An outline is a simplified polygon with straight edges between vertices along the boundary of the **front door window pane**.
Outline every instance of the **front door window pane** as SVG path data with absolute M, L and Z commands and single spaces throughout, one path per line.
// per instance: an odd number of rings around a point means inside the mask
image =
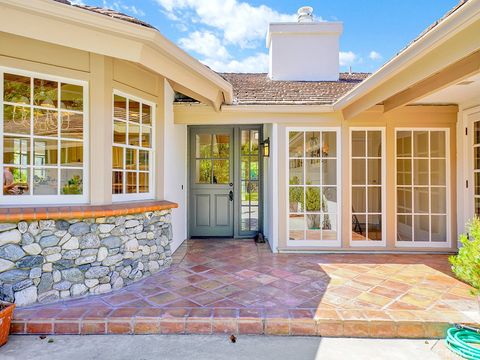
M 230 146 L 231 136 L 228 134 L 196 134 L 195 139 L 195 153 L 196 159 L 195 164 L 195 182 L 198 184 L 228 184 L 231 182 L 230 175 Z M 242 158 L 242 172 L 248 172 L 248 163 L 245 158 Z

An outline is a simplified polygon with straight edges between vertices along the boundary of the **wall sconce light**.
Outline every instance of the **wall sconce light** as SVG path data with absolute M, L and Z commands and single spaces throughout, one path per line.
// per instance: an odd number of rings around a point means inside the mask
M 270 139 L 268 138 L 264 140 L 261 144 L 263 148 L 263 156 L 266 157 L 270 157 Z

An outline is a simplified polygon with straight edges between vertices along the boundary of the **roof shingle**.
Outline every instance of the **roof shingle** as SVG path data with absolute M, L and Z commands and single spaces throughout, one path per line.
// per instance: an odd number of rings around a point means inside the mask
M 271 80 L 266 73 L 219 73 L 223 78 L 232 84 L 234 96 L 234 103 L 238 105 L 328 105 L 332 104 L 339 98 L 370 75 L 367 73 L 340 73 L 340 77 L 338 81 L 289 81 Z

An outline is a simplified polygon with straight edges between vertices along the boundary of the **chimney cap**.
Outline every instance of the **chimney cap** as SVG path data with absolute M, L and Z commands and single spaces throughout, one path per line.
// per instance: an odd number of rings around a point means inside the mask
M 313 7 L 309 6 L 302 6 L 304 7 L 300 7 L 297 12 L 297 20 L 299 23 L 308 22 L 313 22 Z

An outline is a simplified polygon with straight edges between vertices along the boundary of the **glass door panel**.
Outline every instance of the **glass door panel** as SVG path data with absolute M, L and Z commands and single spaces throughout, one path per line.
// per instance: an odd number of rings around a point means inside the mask
M 355 130 L 351 130 L 351 178 L 352 224 L 351 241 L 353 246 L 374 245 L 385 245 L 383 226 L 384 221 L 383 216 L 383 185 L 384 181 L 383 176 L 383 133 L 381 129 Z
M 259 141 L 260 133 L 258 129 L 241 129 L 240 137 L 241 141 L 240 160 L 240 182 L 241 180 L 240 193 L 241 205 L 240 210 L 241 214 L 240 219 L 240 235 L 259 231 L 259 221 L 260 173 L 259 161 L 260 163 Z
M 444 130 L 438 129 L 429 129 L 425 130 L 396 131 L 397 152 L 396 157 L 396 188 L 397 194 L 396 198 L 397 224 L 397 244 L 401 246 L 428 246 L 447 245 L 449 236 L 447 231 L 448 221 L 447 197 L 448 193 L 448 133 Z

